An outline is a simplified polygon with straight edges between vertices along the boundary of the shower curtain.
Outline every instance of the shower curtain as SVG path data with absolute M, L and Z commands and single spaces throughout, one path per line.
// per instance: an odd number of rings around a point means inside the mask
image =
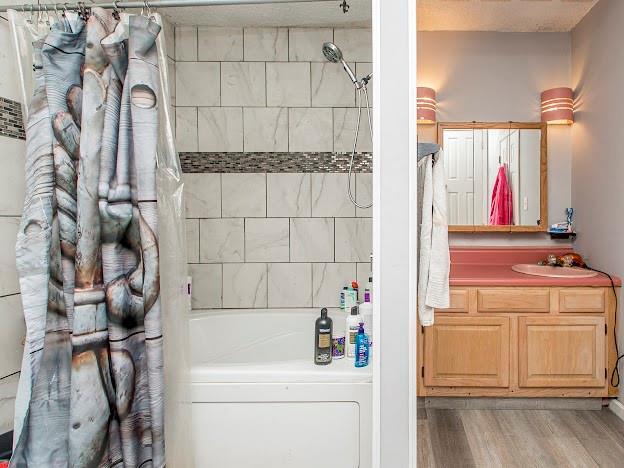
M 180 410 L 188 401 L 183 370 L 187 368 L 184 350 L 186 315 L 182 183 L 168 118 L 168 94 L 160 87 L 167 61 L 161 47 L 159 18 L 121 14 L 94 7 L 86 20 L 77 15 L 62 16 L 48 28 L 30 24 L 14 11 L 10 15 L 16 43 L 23 49 L 26 36 L 31 35 L 31 49 L 19 53 L 23 69 L 30 61 L 34 72 L 31 98 L 27 110 L 26 192 L 23 215 L 15 247 L 27 333 L 16 405 L 14 448 L 11 467 L 165 467 L 165 358 L 162 347 L 170 330 L 169 345 L 180 350 L 177 372 L 168 372 L 172 396 L 169 400 L 173 420 L 186 419 Z M 179 421 L 172 426 L 178 431 L 183 425 Z

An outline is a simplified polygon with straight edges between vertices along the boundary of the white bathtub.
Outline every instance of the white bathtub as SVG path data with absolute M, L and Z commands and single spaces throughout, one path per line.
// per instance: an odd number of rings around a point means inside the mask
M 319 311 L 285 310 L 229 310 L 196 315 L 191 320 L 192 389 L 192 414 L 195 466 L 201 468 L 371 468 L 372 367 L 358 369 L 354 367 L 352 359 L 338 360 L 327 366 L 316 366 L 313 362 L 313 341 L 314 323 Z

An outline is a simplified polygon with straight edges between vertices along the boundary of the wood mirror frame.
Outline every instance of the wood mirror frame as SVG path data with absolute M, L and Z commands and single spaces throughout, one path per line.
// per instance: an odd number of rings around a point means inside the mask
M 538 122 L 439 122 L 437 125 L 437 143 L 443 148 L 443 131 L 446 129 L 536 129 L 541 130 L 540 147 L 540 221 L 539 225 L 511 225 L 507 226 L 477 225 L 449 225 L 448 232 L 546 232 L 548 229 L 548 212 L 547 177 L 547 124 Z

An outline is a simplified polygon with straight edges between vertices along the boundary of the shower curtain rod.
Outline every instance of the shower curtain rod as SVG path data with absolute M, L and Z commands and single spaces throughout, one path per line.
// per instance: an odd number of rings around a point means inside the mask
M 229 5 L 247 5 L 264 4 L 297 3 L 327 2 L 336 0 L 149 0 L 147 1 L 121 1 L 101 3 L 88 3 L 84 2 L 72 3 L 50 3 L 6 5 L 0 6 L 0 12 L 5 12 L 11 9 L 18 11 L 31 12 L 45 12 L 54 13 L 55 11 L 72 10 L 79 10 L 82 8 L 89 8 L 98 7 L 106 9 L 129 9 L 133 8 L 137 9 L 148 8 L 155 9 L 169 7 L 193 7 L 206 6 Z

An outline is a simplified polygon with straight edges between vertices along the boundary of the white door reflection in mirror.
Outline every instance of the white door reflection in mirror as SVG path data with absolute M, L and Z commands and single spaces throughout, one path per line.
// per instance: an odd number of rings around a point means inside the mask
M 481 128 L 474 124 L 464 124 L 454 128 L 444 123 L 440 135 L 444 151 L 447 176 L 448 198 L 448 223 L 452 226 L 530 226 L 539 227 L 541 223 L 541 187 L 542 153 L 542 128 L 519 128 L 513 125 L 505 128 L 504 124 L 494 124 Z

